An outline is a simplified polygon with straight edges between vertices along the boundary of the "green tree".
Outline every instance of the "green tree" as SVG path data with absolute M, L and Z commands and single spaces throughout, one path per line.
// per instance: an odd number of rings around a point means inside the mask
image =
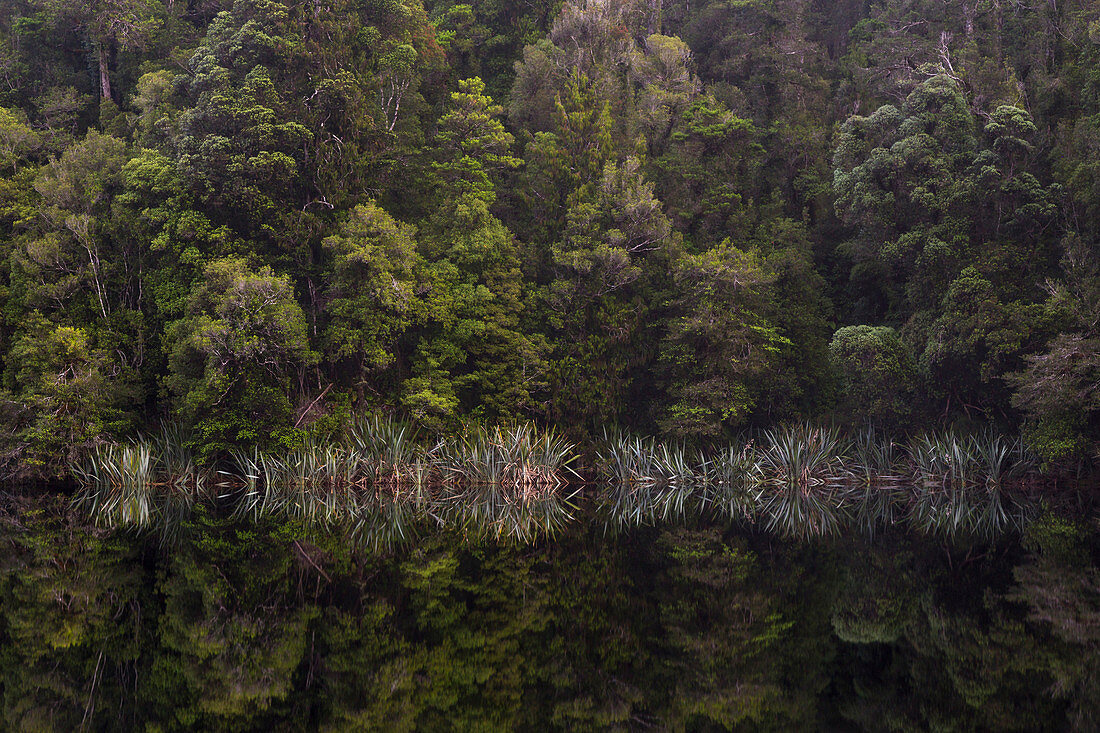
M 0 170 L 14 174 L 18 172 L 21 165 L 42 147 L 41 135 L 29 127 L 27 123 L 26 114 L 20 110 L 16 110 L 0 107 Z
M 72 2 L 68 0 L 34 0 L 38 5 L 59 18 L 68 20 L 83 28 L 88 38 L 95 47 L 98 65 L 100 99 L 107 101 L 112 100 L 112 87 L 110 77 L 111 54 L 117 50 L 135 50 L 145 47 L 163 23 L 164 7 L 155 0 L 93 0 L 89 2 Z
M 400 348 L 409 342 L 409 332 L 423 320 L 424 314 L 420 289 L 423 265 L 417 250 L 415 227 L 398 222 L 374 203 L 354 207 L 338 233 L 324 239 L 324 246 L 332 257 L 331 288 L 325 299 L 325 310 L 329 319 L 324 336 L 327 354 L 342 371 L 345 365 L 351 365 L 359 388 L 367 387 L 367 380 L 407 360 Z
M 905 428 L 913 415 L 913 398 L 917 385 L 916 367 L 914 360 L 893 328 L 862 325 L 841 328 L 834 334 L 829 347 L 831 361 L 840 376 L 841 390 L 841 411 L 849 422 L 858 423 L 870 422 L 888 429 Z
M 431 292 L 427 299 L 426 327 L 414 356 L 412 375 L 403 388 L 403 405 L 422 421 L 439 428 L 441 420 L 454 420 L 454 408 L 491 419 L 512 417 L 530 405 L 530 393 L 538 386 L 542 368 L 539 343 L 519 330 L 524 301 L 519 255 L 514 236 L 490 210 L 497 197 L 492 177 L 520 163 L 509 154 L 513 139 L 497 118 L 503 110 L 484 94 L 484 84 L 477 78 L 460 82 L 446 114 L 440 118 L 436 138 L 436 158 L 432 166 L 438 198 L 436 207 L 423 226 L 423 249 Z
M 772 286 L 775 278 L 757 252 L 739 250 L 727 241 L 705 253 L 685 256 L 674 265 L 673 274 L 678 296 L 674 304 L 667 335 L 662 343 L 662 359 L 669 367 L 670 395 L 672 402 L 660 423 L 664 432 L 677 437 L 715 438 L 744 423 L 757 400 L 760 380 L 775 364 L 777 355 L 792 343 L 782 336 L 768 319 Z
M 596 432 L 604 422 L 626 419 L 632 390 L 645 388 L 634 377 L 656 358 L 655 337 L 645 332 L 657 322 L 650 315 L 661 300 L 656 295 L 680 242 L 645 176 L 641 159 L 630 157 L 620 163 L 607 161 L 601 179 L 575 189 L 568 199 L 564 232 L 550 247 L 550 281 L 543 294 L 552 345 L 552 419 L 561 423 Z
M 1015 390 L 1011 402 L 1025 414 L 1024 430 L 1033 448 L 1052 465 L 1062 460 L 1079 458 L 1090 453 L 1097 440 L 1097 421 L 1100 416 L 1100 393 L 1097 389 L 1097 377 L 1100 373 L 1100 281 L 1100 260 L 1091 246 L 1077 234 L 1070 234 L 1065 238 L 1062 264 L 1064 279 L 1051 283 L 1051 295 L 1044 305 L 1050 319 L 1060 327 L 1045 347 L 1026 357 L 1025 368 L 1007 376 Z
M 82 460 L 92 448 L 133 428 L 123 411 L 133 406 L 137 396 L 123 366 L 112 353 L 94 347 L 85 329 L 56 325 L 35 312 L 25 317 L 21 330 L 5 360 L 4 389 L 0 391 L 0 424 L 6 437 L 0 443 L 0 464 L 7 472 L 25 477 L 54 479 L 67 475 L 71 462 Z
M 966 217 L 974 182 L 967 174 L 977 147 L 973 116 L 956 81 L 942 74 L 927 81 L 910 94 L 901 110 L 887 104 L 868 117 L 851 117 L 842 127 L 834 157 L 836 210 L 844 221 L 859 228 L 859 235 L 848 246 L 853 261 L 852 284 L 856 288 L 878 293 L 890 310 L 877 313 L 904 320 L 918 310 L 936 307 L 945 287 L 971 253 L 970 224 Z
M 289 278 L 274 274 L 268 266 L 253 271 L 243 259 L 226 258 L 207 264 L 204 279 L 191 290 L 186 317 L 170 324 L 166 336 L 170 372 L 164 381 L 173 397 L 177 413 L 195 427 L 195 445 L 206 461 L 235 446 L 256 445 L 273 447 L 293 443 L 291 416 L 292 378 L 299 374 L 299 369 L 314 362 L 316 357 L 309 347 L 305 315 L 295 299 Z
M 57 307 L 66 306 L 71 299 L 82 300 L 86 291 L 91 295 L 90 303 L 79 303 L 94 310 L 96 316 L 106 321 L 114 310 L 124 303 L 133 309 L 137 304 L 126 289 L 133 283 L 112 273 L 136 271 L 138 253 L 117 247 L 118 239 L 112 235 L 110 216 L 112 201 L 121 184 L 121 170 L 128 157 L 124 141 L 90 130 L 84 141 L 70 147 L 61 158 L 44 167 L 35 180 L 35 188 L 42 198 L 38 211 L 42 222 L 41 236 L 32 238 L 21 257 L 25 271 L 34 283 L 34 290 L 27 296 L 29 302 Z

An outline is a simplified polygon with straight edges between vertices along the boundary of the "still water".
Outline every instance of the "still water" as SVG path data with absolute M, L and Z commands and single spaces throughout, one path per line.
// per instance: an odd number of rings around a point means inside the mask
M 282 521 L 221 519 L 199 509 L 169 545 L 152 536 L 90 528 L 59 503 L 24 502 L 7 507 L 0 518 L 0 729 L 18 731 L 684 730 L 851 731 L 1095 730 L 1100 723 L 1100 546 L 1093 522 L 1039 517 L 1024 531 L 990 542 L 935 539 L 901 530 L 801 542 L 719 522 L 693 520 L 618 531 L 581 520 L 556 537 L 527 544 L 473 538 L 451 529 L 423 533 L 403 547 L 349 552 L 341 538 Z

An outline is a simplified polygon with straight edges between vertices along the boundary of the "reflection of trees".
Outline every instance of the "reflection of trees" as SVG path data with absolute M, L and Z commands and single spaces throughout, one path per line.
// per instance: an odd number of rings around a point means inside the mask
M 888 553 L 872 551 L 852 555 L 849 559 L 833 605 L 831 619 L 834 632 L 841 641 L 856 644 L 894 644 L 904 632 L 915 610 L 916 592 L 911 572 L 906 566 L 911 557 L 904 553 Z
M 304 539 L 299 525 L 215 520 L 199 512 L 176 546 L 155 549 L 131 538 L 90 533 L 60 518 L 28 515 L 0 525 L 0 687 L 3 729 L 45 729 L 272 730 L 570 729 L 749 730 L 995 730 L 1094 729 L 1099 699 L 1100 578 L 1079 541 L 1039 552 L 1014 569 L 1004 553 L 951 559 L 942 550 L 896 535 L 877 537 L 874 547 L 852 537 L 831 544 L 797 545 L 711 526 L 660 526 L 616 535 L 565 535 L 544 544 L 518 545 L 427 532 L 414 547 L 387 554 L 351 555 L 334 535 Z
M 1080 529 L 1067 523 L 1045 517 L 1036 523 L 1039 551 L 1033 561 L 1015 568 L 1013 574 L 1019 586 L 1011 593 L 1014 599 L 1027 604 L 1030 620 L 1048 628 L 1059 643 L 1051 643 L 1052 656 L 1050 670 L 1054 680 L 1053 693 L 1069 702 L 1071 722 L 1076 730 L 1095 730 L 1100 724 L 1100 570 L 1090 561 Z
M 159 648 L 152 660 L 147 695 L 165 710 L 175 710 L 176 723 L 205 729 L 252 728 L 270 715 L 281 717 L 289 712 L 283 705 L 295 686 L 294 676 L 303 663 L 312 620 L 319 612 L 304 584 L 303 559 L 291 542 L 263 531 L 237 530 L 215 524 L 204 527 L 195 540 L 173 550 L 164 563 L 159 588 L 165 604 L 158 625 Z
M 151 603 L 150 587 L 142 563 L 139 545 L 124 537 L 112 538 L 74 525 L 52 513 L 37 515 L 32 524 L 0 522 L 0 549 L 6 559 L 0 566 L 0 729 L 11 730 L 77 730 L 84 722 L 110 720 L 125 728 L 139 712 L 132 698 L 133 675 L 144 641 L 141 622 Z
M 845 579 L 834 602 L 833 623 L 839 637 L 854 644 L 843 648 L 839 706 L 840 715 L 865 730 L 1056 730 L 1064 716 L 1061 703 L 1050 696 L 1049 639 L 1027 622 L 1023 609 L 1004 596 L 1004 564 L 986 559 L 955 564 L 940 551 L 896 538 L 884 538 L 878 548 L 863 548 L 846 560 Z
M 674 729 L 747 726 L 760 726 L 767 729 L 812 729 L 816 694 L 824 684 L 818 672 L 831 656 L 832 642 L 812 615 L 821 589 L 810 577 L 772 572 L 743 542 L 726 543 L 714 528 L 702 530 L 675 529 L 663 532 L 658 542 L 666 566 L 656 594 L 665 636 L 662 644 L 671 685 L 666 722 Z

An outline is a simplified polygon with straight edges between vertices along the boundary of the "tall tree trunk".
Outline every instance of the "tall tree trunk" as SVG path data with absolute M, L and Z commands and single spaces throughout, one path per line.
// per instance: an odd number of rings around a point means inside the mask
M 106 43 L 101 42 L 99 45 L 99 72 L 101 99 L 105 101 L 112 98 L 109 74 L 109 49 Z

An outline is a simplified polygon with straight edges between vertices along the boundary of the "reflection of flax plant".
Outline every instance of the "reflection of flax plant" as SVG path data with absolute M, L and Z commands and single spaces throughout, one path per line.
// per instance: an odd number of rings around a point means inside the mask
M 867 428 L 855 436 L 851 443 L 843 470 L 844 477 L 849 483 L 848 494 L 852 506 L 850 516 L 858 528 L 872 536 L 880 526 L 893 526 L 901 520 L 901 486 L 902 456 L 898 445 L 887 437 L 881 436 L 872 428 Z
M 606 436 L 596 458 L 603 485 L 597 495 L 599 513 L 610 527 L 625 529 L 704 514 L 757 523 L 777 535 L 805 539 L 834 534 L 847 527 L 869 533 L 903 523 L 930 534 L 989 539 L 1022 523 L 1021 507 L 1010 498 L 1007 487 L 1034 465 L 1021 445 L 989 432 L 968 437 L 949 433 L 920 435 L 903 447 L 869 429 L 847 440 L 836 429 L 797 424 L 765 432 L 760 438 L 712 452 L 690 452 L 681 445 L 615 433 Z M 526 424 L 489 428 L 477 427 L 425 451 L 413 430 L 403 424 L 372 417 L 355 420 L 342 443 L 310 444 L 284 455 L 236 452 L 219 487 L 226 490 L 218 499 L 235 501 L 235 512 L 242 517 L 282 516 L 343 535 L 353 544 L 382 546 L 410 539 L 425 524 L 454 527 L 467 535 L 530 542 L 556 533 L 574 517 L 567 489 L 575 447 L 556 432 Z M 100 524 L 124 527 L 180 527 L 198 499 L 212 500 L 179 427 L 167 427 L 159 437 L 131 444 L 103 446 L 73 471 L 81 486 L 76 499 Z
M 417 445 L 415 433 L 406 426 L 376 418 L 365 418 L 354 421 L 349 430 L 346 445 L 308 443 L 300 449 L 279 457 L 257 451 L 232 454 L 236 470 L 232 475 L 244 490 L 237 507 L 238 513 L 254 515 L 281 514 L 307 522 L 331 527 L 346 524 L 350 518 L 356 536 L 377 535 L 366 530 L 377 514 L 372 504 L 385 498 L 400 497 L 404 502 L 409 489 L 420 489 L 427 475 L 426 458 Z
M 845 440 L 836 429 L 800 424 L 765 432 L 759 442 L 749 442 L 709 454 L 690 455 L 677 445 L 620 434 L 607 435 L 599 455 L 600 472 L 607 485 L 597 496 L 607 524 L 620 529 L 678 519 L 704 511 L 734 519 L 760 520 L 765 530 L 787 537 L 810 538 L 837 533 L 848 526 L 867 533 L 906 522 L 923 531 L 991 538 L 1015 524 L 1004 490 L 1004 481 L 1028 466 L 1017 458 L 1023 448 L 991 433 L 970 437 L 947 435 L 917 437 L 906 448 L 870 429 Z
M 601 495 L 601 504 L 608 523 L 620 530 L 632 527 L 681 520 L 687 515 L 689 508 L 694 506 L 696 495 L 692 484 L 682 483 L 674 484 L 641 483 L 630 486 L 619 484 L 608 487 Z
M 762 470 L 765 476 L 762 509 L 767 529 L 784 536 L 806 538 L 836 533 L 841 525 L 843 495 L 839 469 L 842 463 L 840 434 L 836 428 L 823 428 L 801 424 L 765 433 L 765 445 L 761 453 Z
M 759 508 L 764 475 L 759 455 L 752 443 L 746 443 L 741 447 L 731 446 L 709 458 L 701 457 L 699 461 L 699 479 L 703 487 L 705 503 L 714 508 L 719 514 L 734 518 L 751 518 Z
M 565 496 L 558 488 L 547 485 L 538 488 L 529 486 L 520 494 L 504 484 L 491 483 L 474 486 L 452 487 L 449 491 L 445 489 L 437 505 L 441 517 L 446 524 L 457 527 L 469 535 L 499 540 L 504 539 L 531 543 L 541 537 L 552 537 L 573 519 L 570 500 L 573 495 Z
M 567 474 L 574 475 L 570 467 L 576 456 L 574 446 L 553 430 L 540 431 L 529 423 L 507 427 L 475 428 L 459 438 L 441 443 L 432 453 L 433 466 L 442 479 L 436 508 L 442 521 L 473 535 L 529 542 L 541 536 L 551 536 L 571 520 L 569 497 L 563 496 Z
M 575 459 L 574 447 L 553 431 L 541 431 L 530 425 L 473 429 L 461 438 L 445 442 L 426 452 L 419 446 L 414 432 L 400 424 L 374 418 L 358 420 L 351 428 L 346 446 L 309 446 L 280 458 L 256 452 L 234 456 L 243 493 L 237 512 L 254 516 L 276 514 L 341 531 L 354 543 L 380 546 L 410 539 L 419 524 L 430 519 L 477 534 L 528 541 L 554 532 L 571 518 L 567 502 L 561 495 L 570 463 Z
M 73 468 L 74 474 L 83 487 L 76 500 L 98 523 L 114 526 L 148 527 L 152 522 L 155 510 L 155 490 L 158 485 L 154 472 L 152 450 L 146 442 L 128 445 L 105 445 L 96 449 L 86 462 Z
M 915 481 L 910 488 L 910 523 L 923 532 L 951 537 L 966 535 L 989 539 L 1023 521 L 1010 509 L 1012 502 L 1005 496 L 1005 483 L 1007 479 L 1017 476 L 1031 466 L 1020 443 L 1010 443 L 1001 437 L 988 432 L 974 436 L 962 437 L 952 434 L 922 435 L 912 441 L 909 447 L 909 457 Z
M 415 536 L 415 528 L 421 517 L 419 512 L 421 505 L 407 500 L 405 496 L 380 494 L 368 500 L 355 501 L 349 504 L 343 527 L 345 535 L 352 544 L 358 546 L 370 546 L 377 549 L 409 541 Z
M 703 500 L 700 459 L 690 459 L 684 449 L 680 446 L 618 433 L 605 434 L 605 443 L 598 455 L 599 470 L 607 485 L 600 498 L 601 508 L 607 523 L 618 529 L 682 519 L 691 510 L 700 507 Z
M 72 467 L 72 472 L 80 487 L 74 499 L 76 506 L 82 509 L 98 524 L 111 527 L 131 527 L 141 529 L 160 527 L 164 541 L 170 540 L 190 513 L 196 501 L 205 495 L 205 473 L 196 468 L 186 435 L 178 425 L 166 425 L 159 435 L 126 444 L 101 445 L 84 461 Z

